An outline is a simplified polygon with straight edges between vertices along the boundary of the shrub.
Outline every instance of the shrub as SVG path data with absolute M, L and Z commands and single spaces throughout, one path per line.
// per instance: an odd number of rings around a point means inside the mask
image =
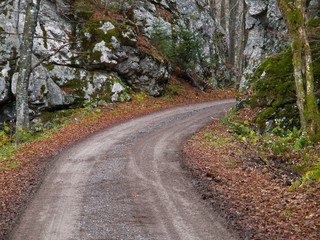
M 205 59 L 209 59 L 209 56 L 206 56 L 203 54 L 204 42 L 199 33 L 193 31 L 189 29 L 184 26 L 176 25 L 172 31 L 166 28 L 163 21 L 159 20 L 153 26 L 151 34 L 151 40 L 156 47 L 164 54 L 166 58 L 172 62 L 177 66 L 185 70 L 189 69 L 194 71 L 197 65 Z
M 10 130 L 10 128 L 4 121 L 3 126 L 3 130 L 0 131 L 0 147 L 4 146 L 5 145 L 11 141 Z
M 152 28 L 151 36 L 151 40 L 154 45 L 156 46 L 159 51 L 163 53 L 167 60 L 173 61 L 175 57 L 174 50 L 174 44 L 171 31 L 170 31 L 166 28 L 163 21 L 159 20 L 154 23 L 154 24 Z
M 80 1 L 75 1 L 72 7 L 72 9 L 75 15 L 79 18 L 87 20 L 92 16 L 94 11 L 93 9 L 93 5 L 89 2 L 82 0 Z

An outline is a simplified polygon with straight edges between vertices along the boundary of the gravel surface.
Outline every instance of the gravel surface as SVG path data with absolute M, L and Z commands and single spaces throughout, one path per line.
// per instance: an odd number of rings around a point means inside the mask
M 181 144 L 187 137 L 212 120 L 221 116 L 235 102 L 232 100 L 219 101 L 171 109 L 135 119 L 108 129 L 76 144 L 56 157 L 52 166 L 41 186 L 22 217 L 20 223 L 15 229 L 11 239 L 35 240 L 64 239 L 149 239 L 195 240 L 200 239 L 238 239 L 237 235 L 227 228 L 225 223 L 199 195 L 185 171 L 180 166 L 180 156 Z

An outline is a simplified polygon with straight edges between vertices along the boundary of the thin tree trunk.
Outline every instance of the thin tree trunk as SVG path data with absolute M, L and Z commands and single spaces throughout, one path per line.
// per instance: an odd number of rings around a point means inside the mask
M 239 16 L 238 15 L 239 20 L 238 39 L 237 47 L 237 51 L 235 57 L 235 68 L 238 76 L 242 76 L 243 71 L 244 67 L 244 63 L 245 61 L 243 52 L 244 52 L 245 47 L 246 43 L 246 39 L 245 20 L 246 5 L 244 0 L 240 0 L 239 4 L 239 8 L 238 12 Z
M 312 68 L 312 60 L 311 51 L 306 32 L 306 22 L 307 20 L 305 14 L 306 4 L 306 0 L 297 0 L 293 3 L 288 0 L 278 0 L 278 4 L 281 11 L 282 12 L 287 23 L 288 28 L 292 38 L 292 42 L 291 46 L 293 55 L 294 74 L 297 99 L 297 104 L 299 111 L 301 128 L 304 134 L 309 136 L 316 141 L 320 140 L 320 120 L 319 111 L 314 91 L 314 76 Z
M 16 132 L 23 130 L 28 130 L 30 126 L 29 117 L 28 94 L 28 88 L 32 65 L 32 60 L 33 40 L 37 23 L 38 14 L 41 0 L 27 0 L 25 20 L 22 40 L 20 48 L 20 53 L 19 74 L 16 91 Z
M 220 18 L 220 24 L 222 27 L 222 28 L 226 30 L 226 24 L 227 26 L 226 19 L 226 7 L 225 0 L 221 0 Z
M 228 61 L 233 67 L 235 63 L 236 42 L 236 40 L 237 36 L 238 37 L 236 29 L 236 23 L 237 19 L 239 22 L 238 15 L 239 0 L 229 0 L 229 52 Z
M 314 92 L 314 77 L 312 63 L 312 59 L 311 50 L 306 31 L 305 26 L 299 30 L 299 34 L 300 32 L 300 37 L 303 44 L 304 50 L 303 52 L 305 68 L 305 77 L 306 85 L 305 83 L 306 101 L 305 113 L 306 119 L 306 130 L 309 135 L 313 138 L 320 140 L 320 119 L 319 110 L 317 105 L 317 101 Z M 305 8 L 302 4 L 301 11 L 302 17 L 305 21 L 306 18 L 305 13 Z
M 306 128 L 306 121 L 304 113 L 305 113 L 305 99 L 304 78 L 302 72 L 303 72 L 302 65 L 303 67 L 302 60 L 302 43 L 299 34 L 295 34 L 293 37 L 292 42 L 293 63 L 294 71 L 294 75 L 296 91 L 297 101 L 297 106 L 299 111 L 300 121 L 301 128 L 304 129 Z

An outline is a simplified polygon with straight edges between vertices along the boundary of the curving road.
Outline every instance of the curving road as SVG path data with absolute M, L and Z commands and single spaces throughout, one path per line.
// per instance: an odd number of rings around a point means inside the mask
M 234 100 L 225 100 L 166 110 L 132 120 L 105 130 L 73 146 L 58 156 L 37 193 L 22 217 L 11 238 L 13 240 L 85 240 L 89 239 L 102 240 L 209 240 L 227 240 L 238 239 L 236 235 L 227 230 L 225 224 L 213 211 L 194 188 L 191 181 L 180 165 L 179 159 L 180 147 L 185 138 L 209 122 L 214 118 L 218 118 L 234 104 Z

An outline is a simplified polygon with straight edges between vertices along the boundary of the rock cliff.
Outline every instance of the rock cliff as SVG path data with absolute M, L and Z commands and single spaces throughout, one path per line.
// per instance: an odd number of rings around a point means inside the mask
M 153 96 L 158 96 L 162 94 L 164 85 L 168 82 L 172 69 L 170 62 L 160 54 L 156 54 L 149 45 L 152 30 L 156 22 L 161 22 L 170 32 L 178 26 L 199 34 L 203 40 L 203 47 L 199 55 L 204 56 L 196 62 L 194 71 L 209 84 L 215 86 L 229 84 L 232 79 L 232 75 L 226 66 L 226 44 L 224 31 L 210 14 L 210 5 L 208 1 L 198 0 L 165 0 L 133 1 L 129 4 L 125 1 L 103 1 L 98 4 L 91 4 L 98 1 L 42 0 L 36 34 L 34 39 L 33 62 L 34 67 L 29 86 L 29 95 L 31 111 L 34 116 L 44 110 L 51 110 L 77 106 L 82 106 L 85 101 L 94 104 L 105 104 L 109 102 L 126 101 L 130 100 L 130 91 L 144 91 Z M 0 121 L 5 121 L 14 117 L 17 74 L 19 66 L 19 49 L 25 13 L 25 0 L 8 0 L 0 5 L 0 108 L 1 114 Z M 115 8 L 123 14 L 117 14 L 110 8 Z M 112 2 L 116 5 L 107 4 Z
M 278 8 L 275 0 L 213 0 L 211 7 L 211 12 L 213 16 L 225 30 L 228 47 L 228 63 L 232 66 L 240 80 L 240 85 L 242 88 L 246 86 L 247 82 L 247 76 L 252 74 L 256 69 L 264 58 L 268 56 L 281 51 L 288 43 L 288 39 L 286 27 L 281 14 Z

